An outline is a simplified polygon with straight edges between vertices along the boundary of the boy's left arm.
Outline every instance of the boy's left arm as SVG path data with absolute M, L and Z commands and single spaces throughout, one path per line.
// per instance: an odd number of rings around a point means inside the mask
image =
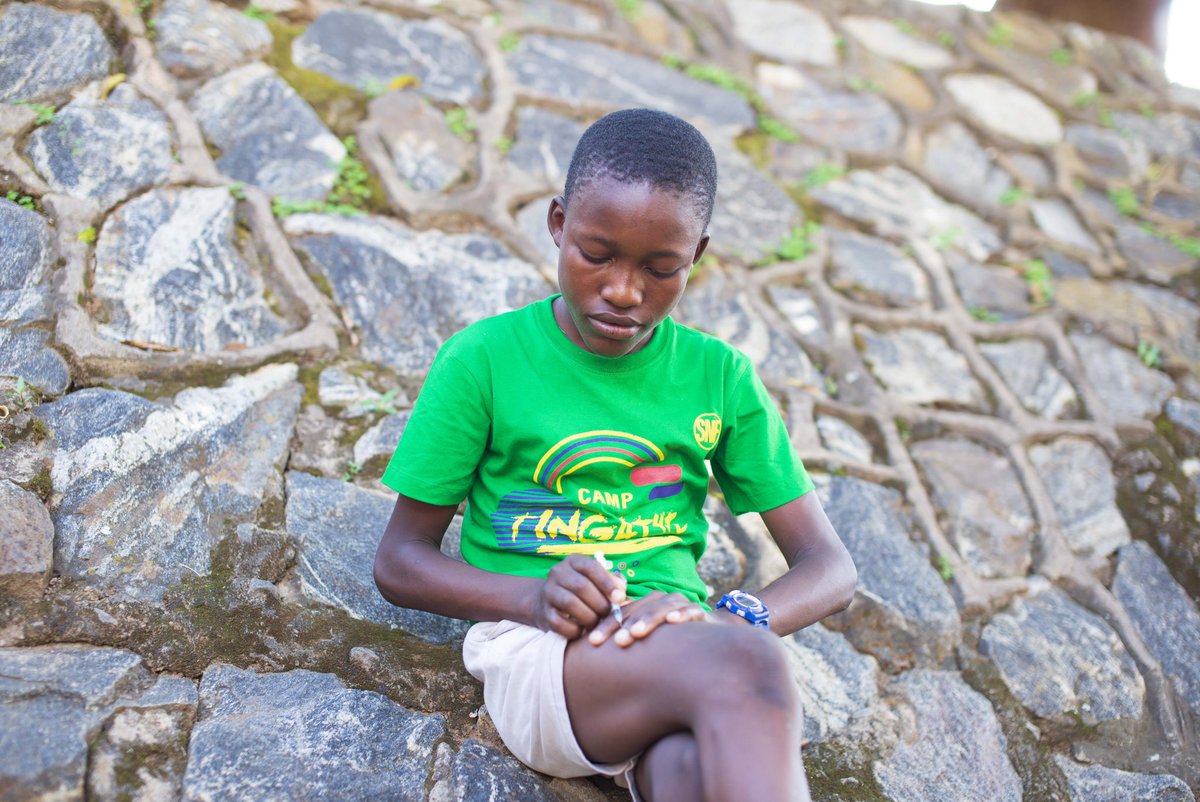
M 794 500 L 760 514 L 789 565 L 788 572 L 755 593 L 770 610 L 770 630 L 779 635 L 790 634 L 848 606 L 852 600 L 857 579 L 857 572 L 850 554 L 838 536 L 823 509 L 815 491 L 811 491 Z M 733 615 L 722 609 L 722 614 Z

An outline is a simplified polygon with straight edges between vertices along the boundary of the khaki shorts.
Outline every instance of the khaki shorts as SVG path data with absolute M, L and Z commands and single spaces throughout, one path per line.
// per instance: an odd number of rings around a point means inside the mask
M 613 777 L 618 785 L 629 786 L 635 802 L 640 799 L 631 784 L 637 757 L 615 764 L 595 764 L 585 756 L 574 735 L 566 705 L 563 678 L 564 655 L 567 642 L 561 635 L 505 620 L 498 622 L 480 622 L 469 628 L 463 646 L 463 658 L 466 669 L 483 683 L 486 708 L 505 744 L 518 759 L 535 770 L 555 777 L 568 778 L 599 774 Z

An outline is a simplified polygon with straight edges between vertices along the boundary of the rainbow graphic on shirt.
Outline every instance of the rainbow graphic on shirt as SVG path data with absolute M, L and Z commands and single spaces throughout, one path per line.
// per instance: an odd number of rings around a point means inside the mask
M 545 452 L 532 473 L 533 487 L 506 494 L 490 517 L 497 543 L 503 549 L 559 555 L 600 551 L 610 554 L 628 554 L 680 541 L 688 525 L 675 522 L 678 512 L 645 510 L 645 502 L 669 498 L 683 492 L 682 469 L 678 464 L 666 464 L 664 452 L 649 440 L 621 431 L 599 430 L 576 434 L 561 440 Z M 613 485 L 616 476 L 622 476 L 621 484 Z

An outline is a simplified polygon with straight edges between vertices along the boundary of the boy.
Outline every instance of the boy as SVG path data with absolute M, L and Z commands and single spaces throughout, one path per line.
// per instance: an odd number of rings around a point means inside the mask
M 716 187 L 716 163 L 706 139 L 688 123 L 662 112 L 636 108 L 607 115 L 584 132 L 570 164 L 564 193 L 549 204 L 548 227 L 559 250 L 560 295 L 473 325 L 447 341 L 439 353 L 383 481 L 400 494 L 376 556 L 375 580 L 391 603 L 476 621 L 462 647 L 468 670 L 484 682 L 486 706 L 507 746 L 520 760 L 545 773 L 565 777 L 602 773 L 628 782 L 636 800 L 809 800 L 800 757 L 801 713 L 779 635 L 788 634 L 848 605 L 857 579 L 852 561 L 824 514 L 773 405 L 746 356 L 715 339 L 676 324 L 668 317 L 706 246 Z M 707 543 L 703 504 L 709 481 L 707 460 L 734 513 L 759 510 L 791 569 L 757 595 L 732 594 L 711 614 L 695 567 Z M 466 565 L 441 555 L 439 544 L 460 500 L 467 498 L 461 549 Z

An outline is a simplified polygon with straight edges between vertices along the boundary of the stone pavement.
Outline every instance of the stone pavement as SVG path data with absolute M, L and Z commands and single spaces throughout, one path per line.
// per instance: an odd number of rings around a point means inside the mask
M 502 747 L 456 650 L 464 623 L 384 604 L 370 581 L 370 560 L 392 503 L 377 481 L 438 346 L 464 325 L 550 293 L 555 255 L 543 221 L 581 129 L 607 109 L 648 104 L 688 116 L 712 138 L 722 175 L 710 257 L 699 266 L 676 316 L 735 344 L 755 360 L 861 573 L 851 609 L 786 640 L 806 714 L 806 762 L 818 800 L 1192 800 L 1200 785 L 1200 305 L 1200 93 L 1170 86 L 1142 47 L 1080 27 L 889 0 L 379 0 L 371 6 L 327 1 L 64 0 L 0 5 L 0 743 L 0 799 L 251 799 L 590 800 L 627 798 L 609 782 L 551 780 L 520 767 Z M 714 592 L 768 582 L 786 567 L 756 515 L 733 518 L 717 497 L 702 573 Z

